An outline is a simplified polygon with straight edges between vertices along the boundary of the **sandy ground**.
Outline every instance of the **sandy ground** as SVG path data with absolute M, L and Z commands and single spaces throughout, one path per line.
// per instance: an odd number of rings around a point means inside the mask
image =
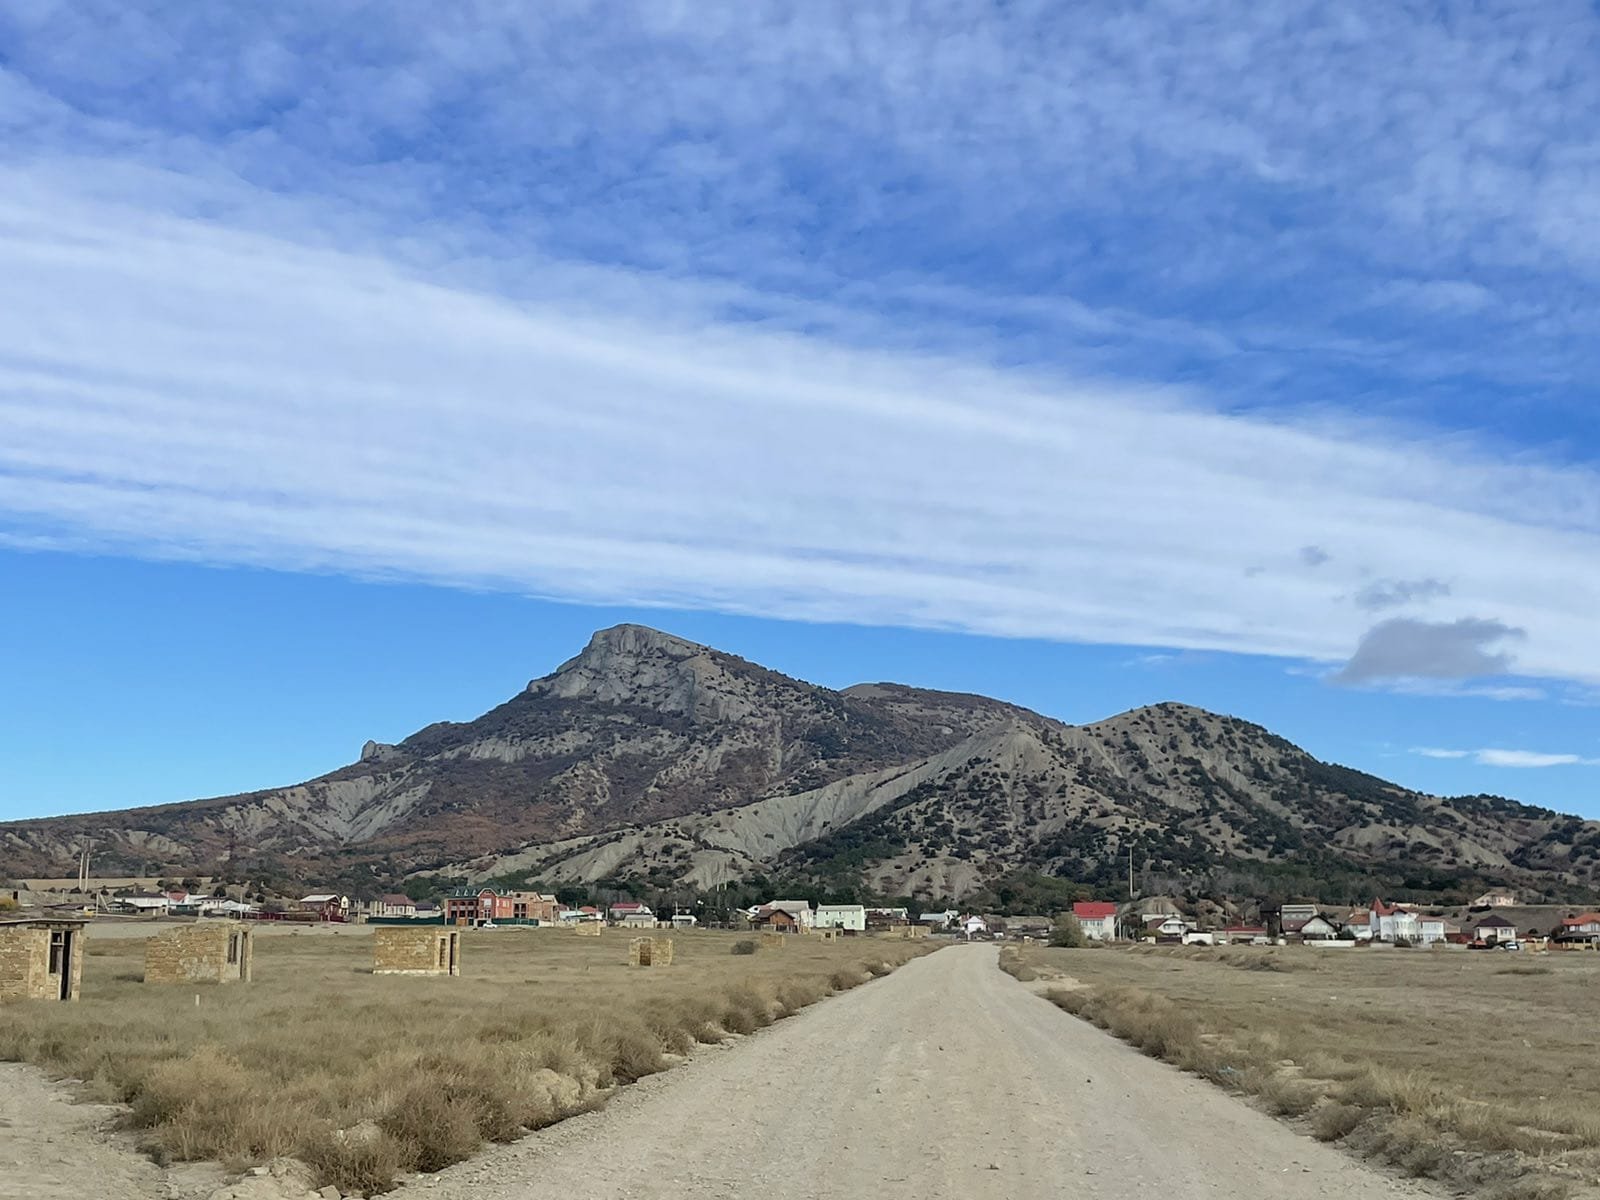
M 1295 1132 L 1213 1087 L 1139 1053 L 1058 1010 L 998 970 L 990 946 L 957 946 L 918 961 L 726 1048 L 706 1051 L 679 1068 L 624 1090 L 604 1111 L 571 1120 L 409 1185 L 402 1194 L 423 1192 L 432 1200 L 744 1200 L 910 1199 L 989 1200 L 1060 1196 L 1084 1200 L 1196 1200 L 1420 1197 L 1437 1194 L 1420 1184 L 1395 1180 Z
M 202 1163 L 166 1172 L 135 1150 L 130 1139 L 111 1132 L 121 1108 L 73 1103 L 70 1090 L 24 1064 L 0 1063 L 0 1200 L 169 1200 L 208 1195 L 222 1182 L 220 1169 Z

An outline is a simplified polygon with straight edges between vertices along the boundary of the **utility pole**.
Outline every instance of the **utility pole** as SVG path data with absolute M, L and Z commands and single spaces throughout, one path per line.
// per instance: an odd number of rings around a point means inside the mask
M 1128 853 L 1128 892 L 1130 901 L 1134 899 L 1134 888 L 1133 847 L 1130 842 Z

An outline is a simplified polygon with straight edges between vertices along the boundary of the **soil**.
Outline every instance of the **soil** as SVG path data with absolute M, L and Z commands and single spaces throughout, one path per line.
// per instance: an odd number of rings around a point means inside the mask
M 572 1119 L 405 1187 L 432 1200 L 838 1200 L 871 1196 L 878 1200 L 994 1200 L 1058 1196 L 1086 1200 L 1230 1200 L 1236 1198 L 1376 1200 L 1437 1195 L 1425 1184 L 1393 1178 L 1303 1136 L 1210 1085 L 1144 1056 L 1057 1009 L 997 969 L 990 945 L 947 948 L 725 1048 L 706 1051 L 679 1068 L 623 1090 L 603 1111 Z

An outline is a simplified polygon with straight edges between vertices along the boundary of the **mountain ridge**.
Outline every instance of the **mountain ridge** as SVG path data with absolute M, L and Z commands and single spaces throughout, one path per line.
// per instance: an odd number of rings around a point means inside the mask
M 1552 892 L 1593 890 L 1600 865 L 1600 825 L 1494 797 L 1441 799 L 1318 759 L 1261 726 L 1169 700 L 1076 727 L 993 698 L 876 681 L 832 691 L 644 625 L 600 629 L 579 653 L 473 721 L 432 723 L 394 744 L 367 741 L 355 762 L 293 786 L 144 808 L 0 824 L 0 873 L 21 876 L 67 873 L 84 838 L 94 837 L 98 864 L 149 874 L 274 874 L 306 880 L 401 878 L 421 872 L 468 878 L 522 877 L 579 883 L 640 881 L 707 887 L 754 875 L 811 879 L 872 894 L 960 897 L 1020 869 L 1104 884 L 1123 877 L 1129 852 L 1153 887 L 1223 880 L 1414 878 L 1431 886 L 1484 877 Z

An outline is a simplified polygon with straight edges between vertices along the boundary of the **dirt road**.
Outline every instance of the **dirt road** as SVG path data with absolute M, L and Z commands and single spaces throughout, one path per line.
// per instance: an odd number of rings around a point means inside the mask
M 1145 1057 L 1057 1009 L 998 971 L 992 946 L 961 946 L 941 951 L 755 1035 L 624 1091 L 602 1112 L 571 1120 L 410 1186 L 434 1200 L 897 1200 L 1013 1200 L 1061 1196 L 1076 1200 L 1377 1198 L 1432 1195 L 1420 1185 L 1397 1181 L 1296 1133 L 1213 1087 Z

